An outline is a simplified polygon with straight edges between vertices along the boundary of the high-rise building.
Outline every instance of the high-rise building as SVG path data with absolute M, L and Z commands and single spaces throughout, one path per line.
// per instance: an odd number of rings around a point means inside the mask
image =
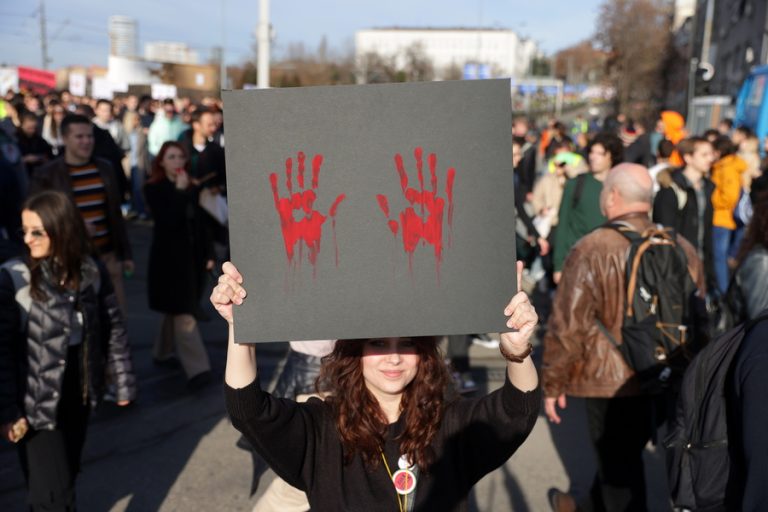
M 114 56 L 132 58 L 137 57 L 137 21 L 129 16 L 116 15 L 109 18 L 108 30 L 110 41 L 110 55 Z

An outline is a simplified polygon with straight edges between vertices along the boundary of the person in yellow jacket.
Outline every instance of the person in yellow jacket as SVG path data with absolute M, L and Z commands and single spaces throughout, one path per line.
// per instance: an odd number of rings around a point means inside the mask
M 719 157 L 713 165 L 711 173 L 711 180 L 715 186 L 711 197 L 713 208 L 713 258 L 718 287 L 721 293 L 725 293 L 729 283 L 729 270 L 727 260 L 732 238 L 737 227 L 733 216 L 733 212 L 738 203 L 742 187 L 742 174 L 747 170 L 748 166 L 744 160 L 736 154 L 737 148 L 728 137 L 722 136 L 716 139 L 714 143 L 715 150 Z

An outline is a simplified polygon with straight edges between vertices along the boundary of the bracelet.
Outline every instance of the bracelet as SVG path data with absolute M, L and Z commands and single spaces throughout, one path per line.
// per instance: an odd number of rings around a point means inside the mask
M 512 354 L 504 349 L 503 345 L 499 345 L 501 355 L 508 361 L 518 363 L 522 363 L 533 351 L 533 345 L 529 342 L 527 347 L 522 353 L 518 355 Z

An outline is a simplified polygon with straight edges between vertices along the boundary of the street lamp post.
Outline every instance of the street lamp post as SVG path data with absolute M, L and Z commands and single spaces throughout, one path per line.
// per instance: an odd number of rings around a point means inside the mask
M 269 0 L 260 0 L 260 7 L 259 22 L 257 30 L 258 53 L 257 74 L 257 85 L 259 89 L 264 89 L 269 88 L 269 82 L 270 34 L 269 11 Z

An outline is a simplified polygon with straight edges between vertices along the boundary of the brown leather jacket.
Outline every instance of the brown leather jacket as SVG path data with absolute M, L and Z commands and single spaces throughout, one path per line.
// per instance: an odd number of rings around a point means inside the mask
M 629 243 L 624 236 L 610 228 L 599 228 L 580 239 L 567 256 L 543 342 L 544 346 L 542 375 L 543 389 L 545 397 L 555 397 L 563 393 L 583 397 L 607 397 L 633 395 L 641 393 L 632 377 L 634 373 L 620 353 L 600 331 L 595 319 L 599 318 L 616 340 L 620 341 L 626 289 L 625 284 L 626 257 Z M 699 290 L 703 290 L 704 282 L 703 268 L 694 248 L 683 238 L 678 235 L 678 241 L 688 257 L 688 269 Z M 614 219 L 631 223 L 639 233 L 652 225 L 646 214 L 630 214 Z

